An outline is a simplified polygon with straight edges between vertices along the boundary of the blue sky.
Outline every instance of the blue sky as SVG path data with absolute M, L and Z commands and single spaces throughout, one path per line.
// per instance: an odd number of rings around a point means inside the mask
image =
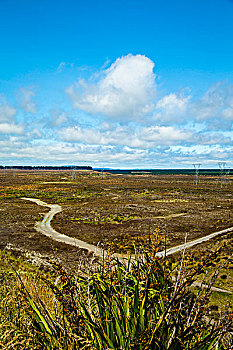
M 178 0 L 139 0 L 96 1 L 62 0 L 0 0 L 0 7 L 0 164 L 6 165 L 29 164 L 64 164 L 90 165 L 94 167 L 129 168 L 191 168 L 193 163 L 201 163 L 203 168 L 217 167 L 219 162 L 226 162 L 226 167 L 233 167 L 232 153 L 233 147 L 233 0 Z

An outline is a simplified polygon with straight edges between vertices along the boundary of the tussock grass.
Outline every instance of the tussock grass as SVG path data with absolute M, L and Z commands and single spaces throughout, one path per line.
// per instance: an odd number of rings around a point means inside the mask
M 41 345 L 31 317 L 31 310 L 28 304 L 22 296 L 20 283 L 14 272 L 9 265 L 9 260 L 14 264 L 14 268 L 27 270 L 27 280 L 31 279 L 33 271 L 29 266 L 25 266 L 21 260 L 12 258 L 9 254 L 0 254 L 0 349 L 39 349 Z M 22 277 L 25 283 L 26 285 L 26 278 Z M 21 270 L 21 271 L 23 275 L 23 270 Z
M 154 249 L 137 251 L 135 257 L 120 261 L 109 252 L 98 265 L 91 263 L 83 269 L 80 260 L 80 270 L 73 273 L 66 271 L 62 265 L 54 262 L 50 262 L 57 274 L 57 278 L 30 275 L 24 276 L 10 260 L 14 275 L 8 270 L 4 276 L 5 280 L 1 285 L 0 324 L 0 344 L 5 349 L 68 349 L 88 349 L 92 350 L 109 349 L 125 350 L 168 349 L 174 350 L 185 349 L 208 350 L 213 349 L 220 350 L 233 348 L 232 335 L 232 314 L 220 314 L 217 320 L 212 319 L 208 312 L 208 302 L 214 280 L 206 290 L 199 289 L 195 295 L 190 290 L 190 286 L 210 263 L 217 258 L 218 252 L 211 254 L 200 263 L 184 256 L 176 267 L 167 259 L 160 259 L 155 256 L 157 245 Z

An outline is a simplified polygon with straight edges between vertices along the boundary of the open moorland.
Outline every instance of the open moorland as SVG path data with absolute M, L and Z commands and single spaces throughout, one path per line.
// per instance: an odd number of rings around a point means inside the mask
M 180 252 L 163 259 L 155 259 L 154 248 L 160 240 L 159 250 L 167 249 L 225 229 L 233 227 L 233 188 L 231 179 L 221 185 L 218 176 L 201 176 L 197 186 L 192 175 L 121 175 L 88 171 L 73 172 L 69 171 L 14 171 L 0 172 L 0 272 L 0 349 L 49 349 L 53 350 L 74 349 L 186 349 L 232 349 L 233 269 L 232 253 L 233 243 L 233 231 L 220 234 L 208 241 L 189 248 L 185 253 Z M 96 257 L 86 249 L 56 241 L 39 231 L 36 222 L 44 222 L 50 209 L 56 214 L 51 216 L 51 226 L 59 233 L 120 254 L 134 253 L 144 248 L 144 260 L 134 254 L 130 264 L 125 260 L 115 260 L 113 255 L 101 258 Z M 209 293 L 213 285 L 219 289 Z
M 164 238 L 161 248 L 175 246 L 184 242 L 185 238 L 190 241 L 220 230 L 233 226 L 233 185 L 230 179 L 221 186 L 217 176 L 200 176 L 200 182 L 197 186 L 192 175 L 116 175 L 91 171 L 75 171 L 75 177 L 72 171 L 12 171 L 0 172 L 0 247 L 24 252 L 34 260 L 39 260 L 49 256 L 63 261 L 69 266 L 73 266 L 79 259 L 80 253 L 85 253 L 76 247 L 57 242 L 43 235 L 35 230 L 34 226 L 37 221 L 41 221 L 49 209 L 21 198 L 37 198 L 50 204 L 58 204 L 62 207 L 62 211 L 54 216 L 52 223 L 53 228 L 59 232 L 68 236 L 77 238 L 88 243 L 105 247 L 111 246 L 117 253 L 125 253 L 134 251 L 135 245 L 150 244 L 159 230 Z M 222 242 L 226 242 L 222 255 L 226 257 L 232 253 L 232 235 L 228 234 L 192 248 L 193 251 L 203 254 L 219 247 Z M 228 285 L 232 287 L 232 277 L 228 277 Z M 220 285 L 226 285 L 226 281 L 219 281 Z

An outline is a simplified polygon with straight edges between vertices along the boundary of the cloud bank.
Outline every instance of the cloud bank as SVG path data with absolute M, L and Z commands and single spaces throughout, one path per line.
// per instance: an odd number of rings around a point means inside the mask
M 84 111 L 91 114 L 101 114 L 109 118 L 117 120 L 137 120 L 149 114 L 153 111 L 156 92 L 156 87 L 155 80 L 156 76 L 153 72 L 154 64 L 149 58 L 141 55 L 128 55 L 117 59 L 108 69 L 101 72 L 101 77 L 97 83 L 80 81 L 75 85 L 70 86 L 66 91 L 73 103 L 73 107 Z
M 0 163 L 9 161 L 24 164 L 50 163 L 55 164 L 87 164 L 99 167 L 123 167 L 127 168 L 166 167 L 192 167 L 192 163 L 198 162 L 206 166 L 216 167 L 219 161 L 225 161 L 229 166 L 233 166 L 232 156 L 233 148 L 233 84 L 227 81 L 217 82 L 208 88 L 202 95 L 192 91 L 192 86 L 182 86 L 179 91 L 167 91 L 156 79 L 154 62 L 145 55 L 128 55 L 117 58 L 110 66 L 101 68 L 98 72 L 89 74 L 89 78 L 83 77 L 80 70 L 72 68 L 72 74 L 80 74 L 71 78 L 60 87 L 60 78 L 69 68 L 64 62 L 50 79 L 49 89 L 42 84 L 36 93 L 30 88 L 25 88 L 26 84 L 19 86 L 18 93 L 20 103 L 14 103 L 14 99 L 8 99 L 0 95 Z M 54 94 L 59 90 L 60 95 Z

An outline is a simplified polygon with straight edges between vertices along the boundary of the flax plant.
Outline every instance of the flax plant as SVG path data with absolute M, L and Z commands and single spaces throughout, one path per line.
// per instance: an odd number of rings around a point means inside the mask
M 45 282 L 54 295 L 53 308 L 38 295 L 35 301 L 17 273 L 22 289 L 22 296 L 31 311 L 29 314 L 33 323 L 37 339 L 44 349 L 83 349 L 98 350 L 102 349 L 111 350 L 165 350 L 180 350 L 187 349 L 206 350 L 215 349 L 224 350 L 233 348 L 232 337 L 232 315 L 221 316 L 217 323 L 206 316 L 211 288 L 204 290 L 200 289 L 196 296 L 190 290 L 191 285 L 217 255 L 217 252 L 209 256 L 200 263 L 194 263 L 190 258 L 186 260 L 185 253 L 177 270 L 167 258 L 160 258 L 156 257 L 157 248 L 142 250 L 127 259 L 120 259 L 109 253 L 95 269 L 91 268 L 73 274 L 69 273 L 60 264 L 52 263 L 59 277 L 54 281 L 45 277 Z

